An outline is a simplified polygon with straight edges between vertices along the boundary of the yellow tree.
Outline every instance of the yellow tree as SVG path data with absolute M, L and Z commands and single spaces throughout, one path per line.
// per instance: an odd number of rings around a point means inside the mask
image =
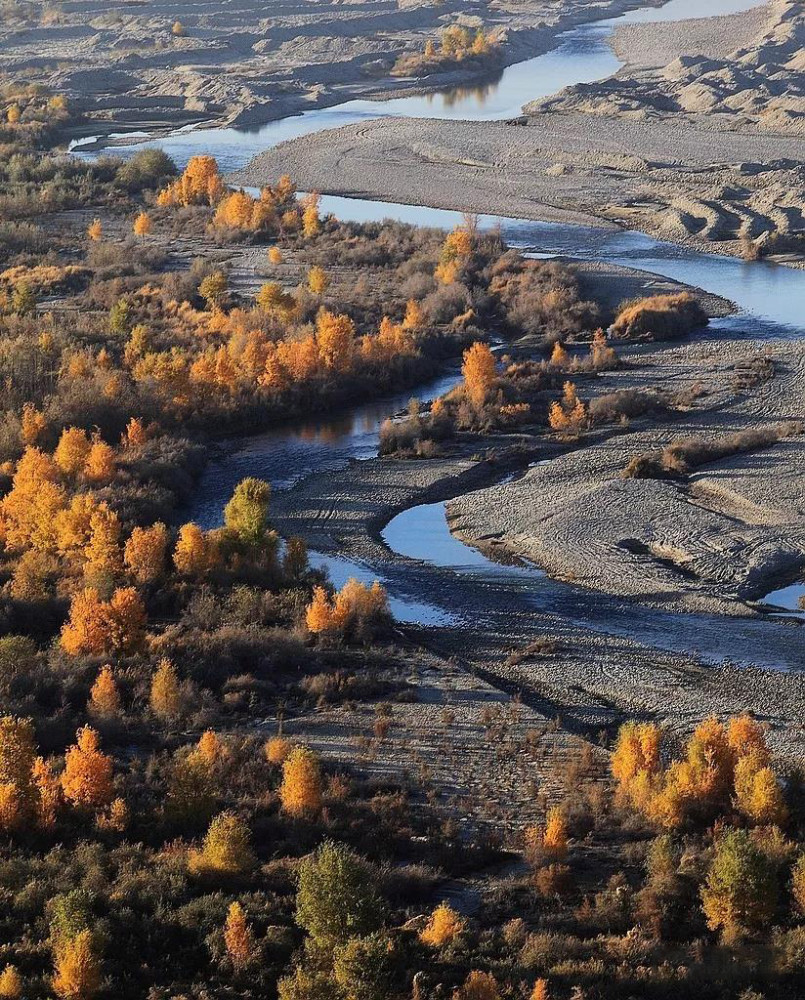
M 55 958 L 55 975 L 52 983 L 55 994 L 63 1000 L 88 1000 L 99 990 L 101 983 L 101 970 L 92 933 L 88 930 L 82 930 L 61 945 L 57 951 Z
M 0 718 L 0 828 L 6 831 L 19 829 L 29 824 L 35 814 L 37 803 L 36 789 L 33 778 L 33 770 L 36 754 L 33 723 L 30 719 L 20 719 L 10 716 Z
M 102 485 L 110 483 L 116 474 L 116 461 L 114 449 L 96 435 L 88 453 L 84 469 L 84 474 L 89 481 L 95 484 Z
M 165 721 L 173 720 L 180 715 L 183 707 L 182 693 L 177 673 L 173 664 L 169 659 L 163 658 L 159 663 L 151 681 L 150 696 L 151 709 L 157 717 Z
M 476 409 L 482 409 L 496 383 L 497 376 L 495 359 L 489 345 L 477 342 L 464 352 L 462 368 L 465 390 L 470 401 Z
M 309 748 L 302 746 L 295 746 L 283 764 L 283 778 L 279 793 L 283 810 L 293 817 L 310 816 L 318 814 L 322 804 L 322 785 L 321 768 L 318 758 Z
M 213 539 L 193 522 L 182 525 L 173 556 L 174 564 L 178 572 L 184 575 L 194 577 L 203 577 L 211 571 L 217 563 L 217 548 Z
M 273 245 L 268 251 L 268 260 L 273 265 L 278 265 L 283 263 L 283 254 L 279 247 Z
M 47 423 L 44 413 L 40 411 L 31 403 L 25 403 L 22 410 L 21 421 L 21 433 L 23 444 L 27 446 L 36 444 L 43 431 L 46 429 Z
M 152 230 L 152 219 L 146 211 L 141 211 L 135 219 L 132 227 L 135 235 L 142 237 L 149 235 Z
M 306 624 L 309 631 L 316 634 L 328 631 L 333 628 L 334 624 L 333 618 L 334 610 L 325 588 L 321 586 L 315 586 L 313 592 L 312 599 L 306 610 Z
M 106 622 L 107 646 L 118 653 L 125 654 L 135 652 L 143 645 L 147 620 L 146 610 L 138 591 L 132 587 L 116 588 L 104 610 Z
M 333 371 L 343 373 L 349 370 L 352 364 L 355 346 L 355 328 L 351 319 L 345 315 L 336 315 L 322 308 L 317 318 L 316 329 L 316 339 L 320 354 L 325 367 Z
M 0 997 L 4 1000 L 15 1000 L 23 996 L 23 980 L 16 968 L 9 964 L 5 968 L 0 974 Z
M 45 830 L 52 830 L 56 827 L 57 815 L 63 801 L 61 782 L 60 777 L 56 775 L 53 765 L 41 757 L 37 757 L 32 770 L 32 774 L 38 798 L 37 805 L 37 818 L 40 827 Z
M 88 712 L 93 718 L 104 721 L 115 718 L 120 714 L 121 706 L 120 696 L 111 666 L 107 664 L 102 667 L 92 687 L 87 707 Z
M 420 933 L 420 940 L 425 944 L 432 947 L 439 948 L 451 943 L 462 933 L 465 927 L 465 923 L 454 909 L 448 903 L 443 902 L 434 910 L 425 927 Z
M 87 230 L 87 235 L 90 240 L 96 242 L 101 240 L 103 236 L 103 227 L 100 219 L 95 218 L 90 224 Z
M 568 837 L 567 825 L 562 811 L 557 807 L 553 807 L 547 812 L 546 824 L 542 840 L 542 847 L 545 854 L 556 860 L 563 860 L 567 855 Z
M 321 266 L 313 266 L 308 273 L 308 285 L 309 289 L 314 295 L 321 296 L 326 292 L 330 284 L 330 279 L 326 271 Z
M 80 808 L 96 808 L 109 805 L 113 796 L 113 768 L 111 759 L 101 752 L 97 731 L 89 727 L 84 727 L 78 731 L 76 744 L 68 749 L 65 755 L 65 767 L 61 781 L 65 798 L 74 805 Z
M 103 652 L 107 644 L 107 639 L 105 606 L 95 588 L 88 588 L 75 594 L 71 601 L 69 618 L 62 628 L 60 638 L 61 647 L 70 655 L 95 654 Z
M 244 910 L 239 902 L 233 902 L 229 907 L 226 924 L 224 930 L 224 940 L 227 954 L 234 968 L 238 971 L 248 965 L 253 956 L 254 947 L 253 935 L 246 920 Z
M 98 506 L 92 513 L 90 519 L 90 536 L 85 552 L 86 561 L 85 572 L 88 577 L 96 575 L 113 577 L 120 573 L 122 566 L 122 556 L 120 546 L 121 525 L 117 514 L 104 503 Z
M 91 444 L 87 434 L 82 428 L 70 427 L 63 430 L 53 456 L 55 463 L 64 474 L 70 476 L 75 476 L 83 471 L 91 448 Z
M 283 764 L 287 758 L 292 748 L 290 741 L 280 736 L 269 739 L 265 744 L 264 751 L 268 763 L 278 766 Z
M 164 574 L 169 536 L 168 530 L 165 524 L 159 522 L 147 528 L 138 527 L 134 528 L 124 547 L 124 560 L 127 569 L 138 583 L 145 584 L 156 582 Z
M 321 228 L 319 216 L 319 211 L 320 195 L 314 191 L 304 199 L 303 206 L 303 236 L 310 238 L 318 234 Z
M 229 877 L 245 875 L 254 867 L 256 860 L 250 845 L 250 832 L 248 826 L 233 812 L 228 811 L 218 815 L 211 823 L 200 850 L 191 850 L 188 859 L 189 868 L 192 874 Z

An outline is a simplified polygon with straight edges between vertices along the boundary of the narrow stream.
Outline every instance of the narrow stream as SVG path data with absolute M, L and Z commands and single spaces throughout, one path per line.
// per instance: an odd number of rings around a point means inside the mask
M 394 613 L 400 620 L 430 625 L 470 623 L 513 638 L 537 629 L 590 628 L 602 633 L 627 637 L 663 649 L 697 654 L 714 663 L 725 659 L 775 668 L 801 668 L 802 657 L 792 658 L 788 623 L 665 612 L 562 584 L 529 567 L 500 567 L 452 537 L 447 526 L 443 504 L 428 504 L 405 511 L 391 521 L 383 533 L 388 546 L 410 560 L 369 566 L 336 557 L 313 554 L 313 564 L 325 566 L 338 586 L 351 575 L 366 580 L 379 577 L 388 588 Z M 588 82 L 611 75 L 620 65 L 608 43 L 615 25 L 648 21 L 665 21 L 738 12 L 757 6 L 760 0 L 671 0 L 662 8 L 641 10 L 564 32 L 553 51 L 504 69 L 496 81 L 425 96 L 400 98 L 382 102 L 352 101 L 326 109 L 318 109 L 252 129 L 184 129 L 165 138 L 117 149 L 124 156 L 146 146 L 160 145 L 181 166 L 196 153 L 214 154 L 225 172 L 239 168 L 260 151 L 294 137 L 378 117 L 395 115 L 473 120 L 501 119 L 519 115 L 522 105 L 573 83 Z M 559 255 L 624 264 L 694 285 L 736 302 L 740 313 L 712 326 L 755 336 L 802 337 L 805 272 L 765 262 L 747 263 L 684 248 L 636 232 L 485 217 L 482 225 L 501 223 L 506 241 L 542 258 Z M 291 489 L 304 477 L 346 466 L 349 461 L 375 457 L 381 420 L 402 408 L 411 392 L 329 417 L 279 428 L 246 441 L 227 459 L 210 465 L 200 482 L 187 516 L 208 527 L 217 524 L 233 486 L 246 474 L 269 479 L 276 489 Z M 323 198 L 323 208 L 342 219 L 361 221 L 395 218 L 406 222 L 451 228 L 460 218 L 457 212 L 331 196 Z M 455 370 L 414 393 L 425 401 L 444 392 L 459 379 Z

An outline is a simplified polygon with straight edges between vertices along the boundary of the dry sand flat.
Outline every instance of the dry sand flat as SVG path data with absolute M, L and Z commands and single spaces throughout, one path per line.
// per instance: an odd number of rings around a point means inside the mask
M 613 437 L 531 469 L 520 481 L 462 496 L 448 506 L 451 528 L 460 537 L 481 545 L 489 539 L 540 564 L 552 574 L 584 586 L 637 599 L 649 605 L 737 614 L 747 612 L 740 602 L 770 590 L 775 580 L 805 564 L 805 438 L 796 436 L 759 451 L 725 458 L 692 474 L 687 481 L 621 478 L 622 471 L 634 455 L 654 452 L 679 439 L 693 436 L 713 440 L 733 432 L 805 415 L 805 348 L 798 344 L 702 343 L 668 349 L 633 359 L 634 368 L 607 377 L 596 386 L 596 395 L 615 388 L 669 388 L 679 392 L 696 386 L 701 395 L 684 417 Z M 748 391 L 735 387 L 741 365 L 761 356 L 773 360 L 775 377 Z
M 805 134 L 805 11 L 800 0 L 776 0 L 767 7 L 743 15 L 714 19 L 715 25 L 702 20 L 672 25 L 644 25 L 625 28 L 616 34 L 615 47 L 629 64 L 610 80 L 568 88 L 556 97 L 529 107 L 534 114 L 545 110 L 583 111 L 587 114 L 641 116 L 648 114 L 708 116 L 713 128 L 732 130 L 754 129 L 776 133 Z M 644 66 L 655 67 L 646 73 Z
M 452 209 L 557 221 L 610 220 L 672 239 L 715 242 L 735 240 L 741 233 L 756 237 L 770 229 L 790 234 L 803 230 L 805 199 L 805 138 L 744 133 L 713 133 L 706 125 L 680 120 L 633 120 L 570 112 L 539 114 L 525 127 L 511 124 L 420 120 L 378 120 L 301 138 L 266 151 L 234 177 L 237 182 L 258 185 L 287 171 L 305 188 Z

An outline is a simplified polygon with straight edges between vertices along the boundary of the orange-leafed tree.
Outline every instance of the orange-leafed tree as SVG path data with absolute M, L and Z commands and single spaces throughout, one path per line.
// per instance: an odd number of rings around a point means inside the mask
M 63 795 L 60 777 L 56 774 L 53 764 L 41 757 L 37 757 L 33 764 L 32 774 L 37 796 L 36 808 L 38 824 L 42 830 L 52 831 L 56 825 L 58 813 L 63 803 Z
M 254 956 L 254 939 L 246 918 L 243 908 L 239 902 L 235 901 L 230 905 L 224 930 L 224 939 L 227 956 L 235 969 L 239 970 L 247 966 Z
M 144 423 L 140 418 L 132 417 L 127 425 L 122 443 L 125 447 L 132 448 L 142 448 L 147 442 L 149 437 L 147 429 Z M 134 331 L 132 331 L 132 338 L 134 335 Z
M 460 1000 L 500 1000 L 500 993 L 498 985 L 494 977 L 490 973 L 475 970 L 470 972 L 459 992 Z
M 217 161 L 212 156 L 200 155 L 190 159 L 182 175 L 159 194 L 157 203 L 161 206 L 216 205 L 226 191 L 219 173 Z
M 542 841 L 542 849 L 547 856 L 555 860 L 562 860 L 567 856 L 568 838 L 567 824 L 561 809 L 557 807 L 553 807 L 548 810 Z
M 97 993 L 101 985 L 101 967 L 96 951 L 97 946 L 91 931 L 86 929 L 80 931 L 60 945 L 55 956 L 55 973 L 52 984 L 53 990 L 61 1000 L 88 1000 Z
M 314 295 L 321 296 L 326 292 L 330 284 L 330 278 L 326 271 L 321 267 L 317 265 L 310 268 L 308 275 L 308 285 L 309 289 Z
M 336 315 L 323 308 L 319 313 L 316 324 L 316 340 L 321 358 L 326 369 L 341 373 L 349 371 L 354 357 L 355 347 L 355 328 L 352 319 L 345 315 Z
M 281 249 L 277 246 L 273 246 L 269 248 L 267 256 L 269 261 L 272 265 L 278 265 L 283 263 L 283 255 Z
M 116 513 L 103 502 L 90 515 L 90 536 L 85 551 L 86 564 L 85 571 L 88 577 L 100 576 L 105 577 L 115 577 L 122 569 L 122 556 L 120 544 L 121 524 Z
M 97 654 L 101 653 L 108 647 L 106 605 L 100 598 L 97 589 L 87 588 L 74 595 L 71 601 L 69 617 L 61 631 L 60 642 L 63 649 L 70 655 Z
M 528 1000 L 550 1000 L 550 997 L 548 989 L 548 981 L 543 978 L 539 978 L 535 983 L 532 991 Z
M 117 653 L 126 654 L 135 652 L 142 646 L 145 636 L 147 617 L 145 606 L 137 590 L 131 587 L 117 588 L 106 606 L 106 630 L 108 647 Z
M 412 299 L 407 302 L 405 315 L 402 324 L 404 329 L 408 331 L 415 332 L 421 329 L 425 323 L 425 313 L 420 303 L 416 299 Z
M 226 877 L 241 876 L 252 870 L 256 862 L 250 843 L 251 835 L 248 827 L 243 820 L 230 810 L 216 816 L 211 823 L 200 850 L 191 851 L 188 858 L 188 864 L 191 874 Z
M 7 716 L 0 719 L 0 827 L 5 831 L 22 829 L 29 825 L 35 816 L 37 804 L 37 796 L 33 775 L 33 770 L 36 754 L 33 724 L 31 720 Z
M 180 529 L 173 555 L 174 564 L 178 572 L 184 575 L 197 578 L 205 576 L 217 565 L 218 559 L 217 546 L 214 539 L 207 534 L 197 525 L 191 522 L 183 525 Z
M 35 445 L 47 426 L 47 420 L 44 414 L 29 402 L 23 405 L 21 417 L 21 435 L 23 444 L 27 446 Z
M 303 235 L 308 238 L 312 238 L 320 232 L 321 226 L 319 215 L 320 196 L 317 192 L 313 192 L 304 199 L 302 220 L 303 228 Z
M 164 657 L 159 663 L 151 681 L 150 696 L 151 709 L 158 718 L 167 721 L 173 720 L 181 714 L 183 707 L 182 690 L 176 670 L 172 662 Z
M 283 764 L 283 778 L 279 793 L 283 810 L 293 817 L 314 816 L 321 810 L 322 800 L 322 783 L 321 768 L 318 757 L 309 748 L 302 746 L 295 746 Z
M 75 476 L 83 471 L 90 451 L 91 445 L 88 435 L 82 428 L 70 427 L 63 430 L 53 456 L 55 463 L 64 474 L 70 476 Z
M 61 781 L 65 798 L 76 807 L 93 809 L 109 805 L 113 796 L 113 768 L 111 759 L 100 750 L 100 742 L 97 732 L 89 727 L 84 727 L 78 731 L 76 744 L 68 749 L 65 755 L 65 767 Z
M 476 409 L 480 409 L 488 399 L 497 381 L 497 375 L 495 359 L 490 347 L 486 344 L 480 342 L 476 342 L 464 352 L 462 368 L 465 390 L 470 401 Z
M 165 524 L 159 522 L 149 527 L 135 527 L 127 540 L 124 549 L 124 561 L 127 569 L 138 583 L 143 584 L 152 583 L 160 579 L 165 570 L 169 533 Z
M 132 228 L 135 235 L 142 237 L 149 235 L 152 230 L 152 221 L 150 215 L 145 211 L 141 211 L 135 218 Z
M 421 941 L 428 946 L 439 948 L 451 943 L 465 930 L 465 922 L 453 908 L 448 903 L 444 902 L 436 907 L 424 928 L 419 935 Z
M 108 721 L 119 716 L 121 709 L 121 699 L 111 666 L 108 664 L 102 667 L 91 689 L 90 696 L 87 707 L 88 712 L 95 720 Z
M 114 449 L 96 435 L 93 440 L 87 456 L 84 468 L 84 474 L 89 482 L 98 485 L 106 485 L 114 479 L 116 472 L 116 458 Z
M 22 977 L 14 965 L 7 964 L 0 974 L 0 998 L 6 998 L 6 1000 L 17 1000 L 23 996 L 24 984 Z
M 334 611 L 332 603 L 324 587 L 316 586 L 313 591 L 312 599 L 306 610 L 306 624 L 309 631 L 315 634 L 326 632 L 334 627 L 334 621 L 333 617 Z
M 90 240 L 96 242 L 101 240 L 103 236 L 103 226 L 101 220 L 97 218 L 95 218 L 88 227 L 87 231 L 87 235 Z
M 284 737 L 278 736 L 270 739 L 266 742 L 264 749 L 266 760 L 271 764 L 277 766 L 284 764 L 292 749 L 292 743 Z

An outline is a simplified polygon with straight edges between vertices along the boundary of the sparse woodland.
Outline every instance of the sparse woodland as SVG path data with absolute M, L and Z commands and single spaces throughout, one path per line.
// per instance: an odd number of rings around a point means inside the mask
M 393 702 L 416 697 L 415 687 L 380 680 L 383 666 L 407 660 L 382 587 L 350 581 L 337 591 L 310 566 L 302 538 L 280 538 L 272 526 L 270 484 L 250 477 L 237 484 L 214 530 L 184 520 L 181 510 L 214 440 L 410 386 L 460 357 L 464 380 L 451 394 L 384 427 L 382 450 L 397 455 L 431 456 L 465 436 L 529 432 L 572 441 L 595 427 L 673 408 L 672 397 L 593 394 L 596 374 L 622 364 L 595 305 L 582 299 L 573 272 L 557 264 L 526 260 L 469 220 L 450 234 L 393 224 L 351 225 L 322 214 L 316 195 L 301 200 L 287 177 L 255 196 L 227 189 L 212 158 L 196 157 L 182 173 L 159 151 L 88 163 L 46 150 L 56 124 L 71 114 L 58 97 L 21 90 L 4 95 L 0 143 L 0 658 L 0 998 L 141 998 L 278 997 L 282 1000 L 579 1000 L 583 998 L 792 997 L 803 991 L 805 877 L 802 777 L 775 762 L 755 719 L 704 720 L 683 743 L 648 722 L 628 723 L 598 747 L 583 742 L 565 769 L 563 794 L 543 803 L 544 823 L 524 826 L 517 849 L 526 861 L 470 915 L 443 900 L 448 879 L 480 872 L 503 857 L 494 829 L 467 840 L 418 783 L 369 780 L 347 759 L 337 767 L 282 730 L 283 715 L 311 713 L 324 701 L 381 702 L 372 738 L 380 741 L 393 720 Z M 259 288 L 243 291 L 212 251 L 258 247 L 264 262 Z M 487 38 L 442 40 L 446 59 L 486 54 Z M 633 306 L 615 325 L 624 337 L 645 334 L 645 311 Z M 196 241 L 198 255 L 173 255 L 172 245 Z M 686 301 L 659 305 L 666 312 L 692 312 Z M 492 352 L 493 333 L 514 343 Z

